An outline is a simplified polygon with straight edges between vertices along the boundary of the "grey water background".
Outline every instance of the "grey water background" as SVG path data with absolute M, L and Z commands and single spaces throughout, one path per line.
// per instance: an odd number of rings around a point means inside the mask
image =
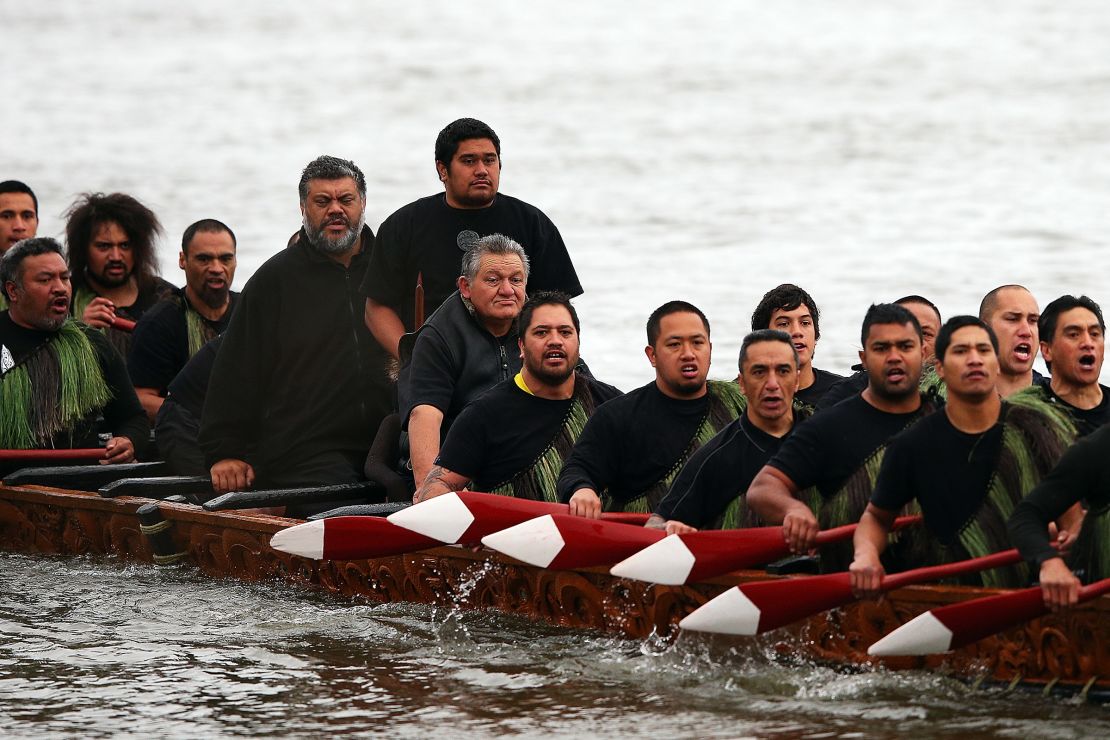
M 582 279 L 583 352 L 597 375 L 627 390 L 652 378 L 642 353 L 644 319 L 663 300 L 682 297 L 704 308 L 713 323 L 716 377 L 729 378 L 752 309 L 764 291 L 787 280 L 809 288 L 823 309 L 817 365 L 843 373 L 854 359 L 866 304 L 914 292 L 931 297 L 946 315 L 975 311 L 982 293 L 1000 283 L 1025 283 L 1043 304 L 1067 291 L 1107 302 L 1105 254 L 1110 228 L 1110 5 L 1094 0 L 759 2 L 612 3 L 564 2 L 277 3 L 23 2 L 0 0 L 7 105 L 0 107 L 0 176 L 24 179 L 39 193 L 43 234 L 61 235 L 64 211 L 79 192 L 124 190 L 153 206 L 168 230 L 160 255 L 165 276 L 178 284 L 177 235 L 198 217 L 216 217 L 231 224 L 241 240 L 237 288 L 299 225 L 295 184 L 303 164 L 324 151 L 354 159 L 368 175 L 367 222 L 374 227 L 405 202 L 438 190 L 431 157 L 435 133 L 456 116 L 478 116 L 503 138 L 502 190 L 544 208 L 563 232 Z M 0 734 L 16 736 L 224 736 L 350 732 L 421 737 L 445 730 L 482 735 L 891 736 L 1110 737 L 1106 710 L 1047 699 L 967 693 L 963 686 L 935 676 L 835 672 L 771 662 L 758 645 L 721 650 L 685 639 L 674 648 L 556 630 L 491 615 L 454 615 L 417 606 L 372 607 L 319 601 L 277 586 L 206 582 L 184 571 L 0 554 Z

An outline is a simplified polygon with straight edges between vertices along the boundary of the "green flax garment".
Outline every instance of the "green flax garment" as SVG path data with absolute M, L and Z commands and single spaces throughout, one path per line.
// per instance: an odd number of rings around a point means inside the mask
M 25 354 L 0 376 L 0 449 L 33 449 L 51 446 L 55 438 L 61 438 L 63 447 L 73 447 L 71 436 L 77 425 L 106 404 L 111 397 L 95 350 L 81 325 L 69 318 L 55 333 L 42 332 L 45 338 L 36 348 Z

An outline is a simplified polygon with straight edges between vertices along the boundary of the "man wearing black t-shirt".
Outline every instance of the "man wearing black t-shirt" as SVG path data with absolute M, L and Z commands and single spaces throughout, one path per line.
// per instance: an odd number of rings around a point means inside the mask
M 488 125 L 471 118 L 455 120 L 441 131 L 435 143 L 435 166 L 446 192 L 417 200 L 399 209 L 381 224 L 362 290 L 366 298 L 365 321 L 383 347 L 396 358 L 401 335 L 414 330 L 455 291 L 463 253 L 479 238 L 497 233 L 507 236 L 523 246 L 531 264 L 530 285 L 534 290 L 558 290 L 574 297 L 583 291 L 558 229 L 538 208 L 498 192 L 501 165 L 499 137 Z M 418 283 L 420 298 L 416 298 Z
M 896 514 L 915 499 L 922 512 L 927 535 L 916 553 L 921 561 L 906 564 L 915 567 L 982 556 L 1008 548 L 1005 523 L 1013 509 L 1035 482 L 1048 473 L 1075 436 L 1067 414 L 1019 394 L 1004 402 L 996 391 L 999 372 L 998 340 L 985 322 L 974 316 L 956 316 L 945 323 L 936 341 L 937 369 L 949 389 L 945 408 L 891 440 L 871 498 L 854 537 L 855 556 L 850 568 L 853 588 L 861 595 L 875 595 L 886 570 L 879 560 Z M 996 568 L 967 577 L 968 582 L 989 587 L 1016 587 L 1024 584 L 1024 567 Z
M 1080 436 L 1085 436 L 1110 421 L 1110 389 L 1100 384 L 1099 379 L 1104 358 L 1105 324 L 1100 307 L 1090 297 L 1065 295 L 1053 301 L 1045 307 L 1038 323 L 1041 341 L 1040 347 L 1051 377 L 1025 392 L 1034 393 L 1065 408 L 1074 418 Z
M 435 464 L 413 498 L 417 502 L 473 484 L 473 489 L 535 500 L 556 501 L 557 472 L 592 413 L 600 404 L 621 394 L 616 389 L 574 370 L 579 360 L 579 319 L 566 294 L 545 291 L 533 295 L 521 310 L 519 347 L 524 361 L 521 371 L 512 379 L 501 382 L 467 406 L 451 427 Z
M 933 403 L 918 390 L 923 356 L 920 325 L 910 311 L 893 304 L 871 305 L 863 321 L 860 358 L 870 378 L 866 390 L 819 414 L 799 426 L 752 482 L 747 495 L 748 505 L 767 525 L 782 525 L 784 537 L 796 554 L 812 549 L 818 530 L 857 521 L 871 496 L 873 483 L 889 439 L 933 410 Z M 821 558 L 825 571 L 847 566 L 851 553 L 825 549 Z M 813 488 L 815 495 L 808 495 L 809 504 L 797 497 L 800 492 Z
M 794 392 L 798 377 L 798 357 L 789 335 L 776 330 L 765 329 L 750 333 L 743 341 L 739 356 L 739 384 L 747 403 L 746 412 L 693 454 L 649 520 L 646 526 L 666 529 L 668 534 L 692 532 L 700 528 L 743 528 L 758 526 L 758 521 L 749 512 L 744 497 L 753 478 L 807 413 L 793 408 Z
M 933 368 L 935 339 L 942 323 L 941 314 L 933 302 L 919 295 L 908 295 L 893 302 L 910 311 L 917 319 L 922 329 L 922 343 L 924 357 L 921 390 L 926 391 L 937 384 L 936 374 Z M 822 411 L 851 396 L 859 394 L 867 387 L 868 375 L 861 365 L 854 365 L 851 369 L 856 372 L 846 378 L 837 382 L 825 392 L 816 405 L 816 411 Z
M 799 356 L 800 365 L 798 386 L 796 397 L 808 410 L 812 411 L 826 391 L 844 377 L 816 368 L 812 365 L 817 341 L 820 337 L 819 322 L 819 311 L 814 300 L 806 291 L 795 285 L 783 284 L 765 294 L 753 313 L 751 327 L 753 331 L 770 328 L 788 333 Z
M 602 406 L 591 418 L 561 472 L 558 483 L 559 500 L 570 503 L 570 513 L 597 519 L 604 510 L 652 512 L 691 455 L 743 412 L 745 401 L 736 382 L 706 381 L 711 358 L 710 327 L 702 311 L 685 301 L 671 301 L 656 309 L 648 320 L 646 355 L 656 371 L 656 380 Z
M 150 419 L 154 420 L 162 404 L 169 384 L 186 363 L 203 346 L 225 329 L 232 315 L 237 294 L 230 290 L 236 267 L 236 238 L 228 226 L 214 219 L 205 219 L 188 226 L 183 235 L 179 264 L 186 277 L 186 285 L 148 311 L 136 325 L 128 358 L 128 369 L 138 396 Z

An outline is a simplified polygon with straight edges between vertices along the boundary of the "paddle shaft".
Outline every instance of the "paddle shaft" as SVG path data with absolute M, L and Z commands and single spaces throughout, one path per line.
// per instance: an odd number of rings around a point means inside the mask
M 971 600 L 932 610 L 931 614 L 952 631 L 952 641 L 949 649 L 956 649 L 1002 631 L 1008 628 L 1048 614 L 1051 610 L 1044 603 L 1040 586 L 1011 593 Z M 1091 600 L 1110 592 L 1110 577 L 1079 589 L 1078 603 Z
M 105 458 L 105 448 L 75 448 L 73 449 L 36 449 L 24 450 L 0 449 L 0 461 L 29 462 L 47 460 L 96 460 Z
M 112 318 L 111 327 L 120 331 L 130 333 L 134 331 L 136 324 L 136 322 L 123 317 L 116 316 L 118 317 Z

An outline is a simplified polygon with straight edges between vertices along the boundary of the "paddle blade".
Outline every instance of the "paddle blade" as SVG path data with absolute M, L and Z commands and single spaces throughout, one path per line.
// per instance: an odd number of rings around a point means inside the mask
M 388 517 L 394 524 L 448 543 L 476 543 L 487 535 L 546 514 L 569 515 L 569 506 L 564 504 L 530 500 L 479 492 L 461 491 L 442 495 L 422 502 Z M 603 515 L 603 519 L 642 524 L 649 515 L 620 513 Z
M 703 580 L 738 569 L 760 565 L 785 556 L 789 553 L 789 547 L 783 538 L 781 526 L 735 530 L 704 531 L 679 535 L 665 539 L 631 556 L 613 567 L 610 574 L 653 583 L 676 585 Z
M 665 537 L 664 531 L 602 520 L 596 520 L 562 514 L 549 514 L 482 537 L 482 544 L 509 556 L 536 566 L 565 569 L 607 565 Z
M 846 604 L 854 600 L 847 572 L 827 575 L 745 583 L 733 588 L 699 608 L 680 623 L 681 627 L 694 630 L 739 635 L 756 635 L 785 626 L 814 614 Z
M 440 545 L 440 541 L 397 526 L 380 517 L 366 516 L 348 516 L 318 520 L 296 525 L 278 532 L 271 538 L 270 545 L 276 550 L 312 559 L 352 560 L 381 557 L 426 549 Z

